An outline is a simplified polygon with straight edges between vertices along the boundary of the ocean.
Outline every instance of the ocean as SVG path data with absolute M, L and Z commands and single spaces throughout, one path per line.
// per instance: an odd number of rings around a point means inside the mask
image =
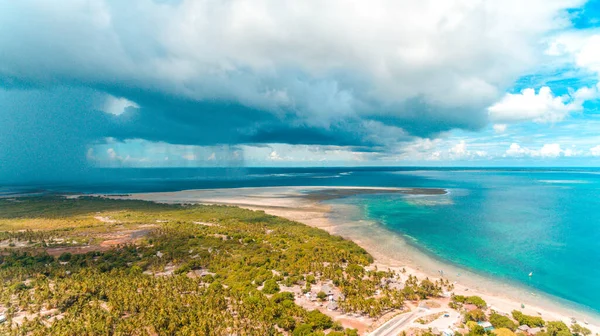
M 5 185 L 0 188 L 0 195 L 29 190 L 40 192 L 50 191 L 100 193 L 123 193 L 169 191 L 191 189 L 278 186 L 360 186 L 445 188 L 449 192 L 444 195 L 361 195 L 333 201 L 342 204 L 350 204 L 359 209 L 361 216 L 404 238 L 410 244 L 421 251 L 445 263 L 449 263 L 481 275 L 563 299 L 596 312 L 600 312 L 600 169 L 546 169 L 390 168 L 253 168 L 201 169 L 183 168 L 179 169 L 98 169 L 94 171 L 92 182 L 60 182 L 25 186 Z

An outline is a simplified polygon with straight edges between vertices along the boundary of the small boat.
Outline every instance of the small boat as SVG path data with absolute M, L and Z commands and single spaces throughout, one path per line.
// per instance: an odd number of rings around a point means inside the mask
M 589 324 L 587 320 L 585 319 L 583 320 L 584 324 L 588 325 Z
M 533 273 L 534 272 L 530 272 L 529 275 L 529 277 L 532 277 Z

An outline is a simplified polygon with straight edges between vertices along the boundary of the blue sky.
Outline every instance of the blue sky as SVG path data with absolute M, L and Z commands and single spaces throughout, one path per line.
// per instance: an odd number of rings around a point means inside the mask
M 597 166 L 600 162 L 600 103 L 600 2 L 579 0 L 486 1 L 478 0 L 420 1 L 319 1 L 231 0 L 225 1 L 63 0 L 60 7 L 47 0 L 0 1 L 0 85 L 0 179 L 9 180 L 42 175 L 50 178 L 84 173 L 88 167 L 303 166 L 423 165 L 436 166 Z

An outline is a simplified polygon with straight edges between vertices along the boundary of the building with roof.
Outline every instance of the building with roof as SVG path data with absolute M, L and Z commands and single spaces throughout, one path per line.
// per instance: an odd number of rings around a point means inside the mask
M 332 311 L 336 311 L 338 308 L 338 303 L 334 301 L 330 301 L 327 305 L 327 310 Z
M 518 330 L 523 331 L 521 332 L 527 333 L 529 331 L 530 327 L 526 325 L 522 325 L 518 327 Z
M 489 331 L 494 330 L 494 329 L 493 325 L 489 322 L 487 321 L 483 321 L 485 322 L 478 322 L 478 326 L 479 325 L 484 328 L 485 331 Z

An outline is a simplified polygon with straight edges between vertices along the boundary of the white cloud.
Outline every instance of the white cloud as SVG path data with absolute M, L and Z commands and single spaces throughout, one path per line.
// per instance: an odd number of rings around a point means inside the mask
M 597 73 L 600 73 L 600 35 L 591 35 L 585 42 L 581 48 L 576 54 L 576 64 L 580 67 L 588 69 Z
M 69 1 L 62 4 L 60 14 L 44 0 L 31 1 L 12 1 L 0 14 L 0 19 L 11 32 L 11 38 L 0 40 L 0 49 L 12 51 L 0 54 L 0 64 L 12 74 L 19 74 L 25 80 L 48 82 L 56 78 L 67 78 L 72 82 L 96 83 L 101 87 L 126 85 L 130 89 L 145 89 L 199 100 L 212 99 L 231 101 L 277 113 L 280 108 L 288 108 L 305 124 L 337 122 L 341 117 L 361 117 L 365 114 L 382 113 L 410 115 L 411 109 L 380 109 L 380 105 L 396 107 L 412 99 L 419 99 L 441 117 L 457 121 L 457 125 L 478 121 L 480 127 L 487 116 L 481 110 L 493 103 L 515 80 L 538 64 L 542 51 L 539 43 L 548 33 L 568 26 L 566 9 L 582 5 L 584 0 L 532 0 L 527 2 L 527 11 L 522 11 L 522 0 L 482 1 L 448 0 L 444 1 L 422 0 L 403 1 L 379 0 L 349 2 L 342 0 L 307 0 L 303 1 L 261 0 L 203 1 L 183 0 L 173 4 L 145 0 L 117 1 Z M 105 110 L 117 114 L 135 103 L 112 96 Z M 44 32 L 33 32 L 30 24 L 13 19 L 16 17 L 37 17 Z
M 113 148 L 108 148 L 107 151 L 108 157 L 113 160 L 117 158 L 118 156 L 116 152 Z
M 532 149 L 523 147 L 516 143 L 512 143 L 509 148 L 505 153 L 505 157 L 527 157 L 550 158 L 555 158 L 563 156 L 568 157 L 579 155 L 580 153 L 574 149 L 569 148 L 567 149 L 562 149 L 560 144 L 555 143 L 549 144 L 545 144 L 539 149 Z
M 459 143 L 452 147 L 449 151 L 450 154 L 458 156 L 464 156 L 467 152 L 467 146 L 465 141 L 463 140 L 462 139 Z
M 274 144 L 269 146 L 241 146 L 242 151 L 239 155 L 244 158 L 244 162 L 250 165 L 268 165 L 279 166 L 283 165 L 287 166 L 292 165 L 314 165 L 320 162 L 327 161 L 334 165 L 345 165 L 349 162 L 361 162 L 371 160 L 374 153 L 355 152 L 345 147 L 337 146 L 301 145 Z
M 399 149 L 401 152 L 398 159 L 403 160 L 418 161 L 422 161 L 437 160 L 441 159 L 441 151 L 439 150 L 443 143 L 442 139 L 424 139 L 418 138 L 411 142 L 401 145 L 403 146 Z
M 544 144 L 542 148 L 540 150 L 539 155 L 543 157 L 557 157 L 564 153 L 564 152 L 559 144 Z
M 469 148 L 469 144 L 464 140 L 454 141 L 447 141 L 440 139 L 415 139 L 415 140 L 402 146 L 399 150 L 401 152 L 399 156 L 393 156 L 389 159 L 399 159 L 403 161 L 427 161 L 450 160 L 460 160 L 479 159 L 488 157 L 488 152 L 480 149 L 474 150 Z
M 542 87 L 537 93 L 531 88 L 525 89 L 516 94 L 507 94 L 498 102 L 487 109 L 492 120 L 498 122 L 518 122 L 522 121 L 547 122 L 558 122 L 563 120 L 569 113 L 581 110 L 581 101 L 572 99 L 571 97 L 555 97 L 549 87 Z
M 507 129 L 507 125 L 505 124 L 495 124 L 494 123 L 493 128 L 496 133 L 504 133 Z
M 587 29 L 567 32 L 554 37 L 550 43 L 546 53 L 552 56 L 562 57 L 565 63 L 570 63 L 579 68 L 598 74 L 600 74 L 600 30 L 596 29 Z
M 279 156 L 279 155 L 274 149 L 269 155 L 268 158 L 269 160 L 278 161 L 283 159 Z
M 577 152 L 573 149 L 568 148 L 563 151 L 564 156 L 567 157 L 572 157 L 577 155 Z
M 600 30 L 596 29 L 580 30 L 570 31 L 557 35 L 552 39 L 546 52 L 547 54 L 558 58 L 562 64 L 562 68 L 573 67 L 578 71 L 575 74 L 567 72 L 572 76 L 582 76 L 589 77 L 590 75 L 595 76 L 597 83 L 593 86 L 580 88 L 571 95 L 574 101 L 580 104 L 588 100 L 598 99 L 600 96 Z
M 119 97 L 115 97 L 111 95 L 108 95 L 102 108 L 104 112 L 116 115 L 120 115 L 125 112 L 128 107 L 139 108 L 139 107 L 136 103 L 129 100 L 125 98 Z
M 598 145 L 596 146 L 591 148 L 590 150 L 590 154 L 593 156 L 600 156 L 600 145 Z
M 450 160 L 451 159 L 465 159 L 482 158 L 487 156 L 489 154 L 485 151 L 481 150 L 469 150 L 465 141 L 466 140 L 462 140 L 448 150 Z
M 506 152 L 506 156 L 517 157 L 519 157 L 531 155 L 532 151 L 526 148 L 521 147 L 520 145 L 516 143 L 512 143 L 509 148 Z
M 132 159 L 130 155 L 128 155 L 124 157 L 123 156 L 118 154 L 114 148 L 108 148 L 106 151 L 108 158 L 109 161 L 122 163 L 125 162 L 131 161 Z

